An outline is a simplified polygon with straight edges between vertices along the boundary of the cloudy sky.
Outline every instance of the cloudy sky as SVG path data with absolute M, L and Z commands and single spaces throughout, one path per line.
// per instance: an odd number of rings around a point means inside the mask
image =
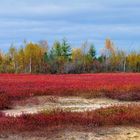
M 140 48 L 140 0 L 121 0 L 123 1 L 115 0 L 55 0 L 4 0 L 0 2 L 0 49 L 7 51 L 11 43 L 15 43 L 17 46 L 22 43 L 24 39 L 28 41 L 32 41 L 36 42 L 42 40 L 47 40 L 51 47 L 51 45 L 54 40 L 60 40 L 66 38 L 72 46 L 76 47 L 80 46 L 81 43 L 85 41 L 93 42 L 98 51 L 104 46 L 104 39 L 108 38 L 112 39 L 117 47 L 128 50 Z

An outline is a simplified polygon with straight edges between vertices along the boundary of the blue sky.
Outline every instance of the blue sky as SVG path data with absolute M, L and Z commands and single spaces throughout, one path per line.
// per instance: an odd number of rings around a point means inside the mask
M 51 45 L 54 40 L 60 40 L 65 37 L 73 47 L 78 47 L 85 41 L 93 42 L 99 53 L 100 49 L 104 47 L 104 39 L 109 38 L 113 40 L 115 45 L 120 48 L 126 50 L 139 49 L 140 45 L 140 0 L 121 0 L 123 1 L 115 0 L 60 0 L 4 0 L 0 2 L 0 49 L 7 51 L 11 43 L 13 43 L 17 46 L 22 43 L 25 38 L 28 41 L 32 41 L 36 42 L 42 40 L 47 40 L 51 47 Z

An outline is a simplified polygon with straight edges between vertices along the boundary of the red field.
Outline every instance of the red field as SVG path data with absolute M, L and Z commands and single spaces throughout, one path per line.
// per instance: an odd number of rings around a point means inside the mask
M 73 112 L 75 113 L 69 112 L 64 112 L 59 110 L 55 110 L 54 112 L 49 113 L 49 114 L 44 112 L 42 113 L 31 115 L 20 115 L 22 116 L 16 118 L 14 117 L 6 117 L 1 114 L 0 119 L 0 131 L 7 130 L 14 130 L 33 131 L 33 130 L 45 127 L 59 127 L 65 125 L 65 126 L 69 125 L 74 126 L 92 126 L 96 127 L 100 126 L 119 125 L 136 125 L 140 124 L 140 106 L 113 106 L 115 107 L 110 107 L 103 109 L 99 109 L 94 111 L 88 112 Z
M 0 118 L 0 131 L 12 131 L 16 130 L 18 132 L 22 130 L 25 131 L 40 129 L 44 128 L 52 128 L 63 127 L 64 125 L 73 126 L 103 126 L 126 125 L 140 125 L 140 107 L 138 103 L 132 101 L 140 101 L 140 74 L 135 73 L 126 73 L 128 74 L 121 73 L 109 74 L 95 74 L 57 75 L 24 75 L 4 74 L 0 74 L 0 111 L 1 109 Z M 69 100 L 70 98 L 67 96 L 73 96 L 74 99 L 76 95 L 78 98 L 82 97 L 79 104 L 77 99 L 73 104 L 78 108 L 76 104 L 83 106 L 82 101 L 86 100 L 90 100 L 92 98 L 105 99 L 109 98 L 113 99 L 124 100 L 118 102 L 129 101 L 129 106 L 126 102 L 122 105 L 117 104 L 113 106 L 103 107 L 90 111 L 72 112 L 71 110 L 62 110 L 56 106 L 56 109 L 49 112 L 43 110 L 43 111 L 31 114 L 26 113 L 19 116 L 7 116 L 3 111 L 11 110 L 18 109 L 13 103 L 21 102 L 27 99 L 29 100 L 22 106 L 22 110 L 24 107 L 28 107 L 32 109 L 33 104 L 29 106 L 26 103 L 30 102 L 34 98 L 39 98 L 40 95 L 44 98 L 48 97 L 52 97 L 50 108 L 55 102 L 55 97 L 58 96 L 63 96 Z M 66 101 L 65 104 L 67 105 L 71 103 Z M 41 100 L 38 105 L 42 106 L 41 105 Z M 92 104 L 96 104 L 94 101 Z M 112 100 L 115 102 L 117 100 Z M 47 99 L 45 103 L 47 103 Z M 57 103 L 57 97 L 56 102 Z
M 133 73 L 126 74 L 120 73 L 122 74 L 92 74 L 70 75 L 23 75 L 1 74 L 0 77 L 0 93 L 4 93 L 13 98 L 20 98 L 32 96 L 37 95 L 58 95 L 65 96 L 72 95 L 90 97 L 96 97 L 103 96 L 111 98 L 114 98 L 122 100 L 140 100 L 140 74 L 131 74 Z

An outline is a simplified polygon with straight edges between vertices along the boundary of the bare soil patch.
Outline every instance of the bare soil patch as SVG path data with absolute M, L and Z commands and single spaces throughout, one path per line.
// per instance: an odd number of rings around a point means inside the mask
M 132 127 L 128 126 L 124 127 L 125 126 L 121 127 L 117 126 L 119 127 L 110 127 L 94 128 L 87 130 L 89 129 L 78 129 L 68 128 L 50 131 L 44 129 L 44 130 L 29 132 L 14 133 L 4 134 L 0 134 L 0 140 L 139 140 L 140 138 L 140 127 Z
M 115 100 L 104 98 L 99 98 L 87 99 L 79 97 L 65 97 L 47 96 L 37 96 L 39 97 L 34 97 L 24 100 L 15 102 L 12 107 L 12 109 L 1 111 L 6 114 L 4 115 L 13 116 L 19 116 L 22 114 L 33 114 L 38 113 L 45 110 L 47 111 L 51 111 L 57 108 L 68 111 L 76 112 L 80 112 L 96 110 L 96 109 L 119 105 L 126 105 L 126 106 L 131 104 L 136 105 L 140 105 L 140 102 L 127 102 Z

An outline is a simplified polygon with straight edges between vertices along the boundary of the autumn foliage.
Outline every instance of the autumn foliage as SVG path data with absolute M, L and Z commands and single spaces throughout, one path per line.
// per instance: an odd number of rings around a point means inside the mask
M 11 103 L 10 100 L 9 96 L 4 93 L 1 93 L 0 91 L 0 111 L 2 109 L 6 109 L 10 108 Z
M 90 126 L 94 127 L 95 126 L 100 126 L 119 125 L 134 125 L 140 124 L 140 106 L 135 106 L 117 106 L 99 109 L 94 111 L 88 112 L 64 112 L 60 110 L 56 110 L 53 112 L 49 113 L 49 114 L 44 112 L 39 114 L 29 115 L 24 115 L 24 114 L 21 116 L 16 118 L 14 117 L 5 117 L 5 116 L 1 114 L 0 119 L 0 130 L 16 130 L 29 131 L 36 130 L 43 127 L 49 127 L 47 128 L 62 126 L 66 125 L 77 126 L 86 126 L 86 127 Z
M 22 74 L 24 75 L 6 74 L 0 74 L 0 92 L 2 92 L 9 97 L 10 97 L 11 100 L 16 99 L 22 99 L 26 97 L 36 96 L 43 95 L 67 96 L 81 96 L 90 98 L 93 97 L 106 97 L 114 99 L 125 100 L 138 100 L 136 101 L 140 100 L 140 74 L 136 73 L 135 74 L 131 73 L 118 73 L 114 74 L 111 73 L 107 74 L 82 74 L 60 75 L 28 75 Z M 2 96 L 0 99 L 3 98 L 3 94 Z

